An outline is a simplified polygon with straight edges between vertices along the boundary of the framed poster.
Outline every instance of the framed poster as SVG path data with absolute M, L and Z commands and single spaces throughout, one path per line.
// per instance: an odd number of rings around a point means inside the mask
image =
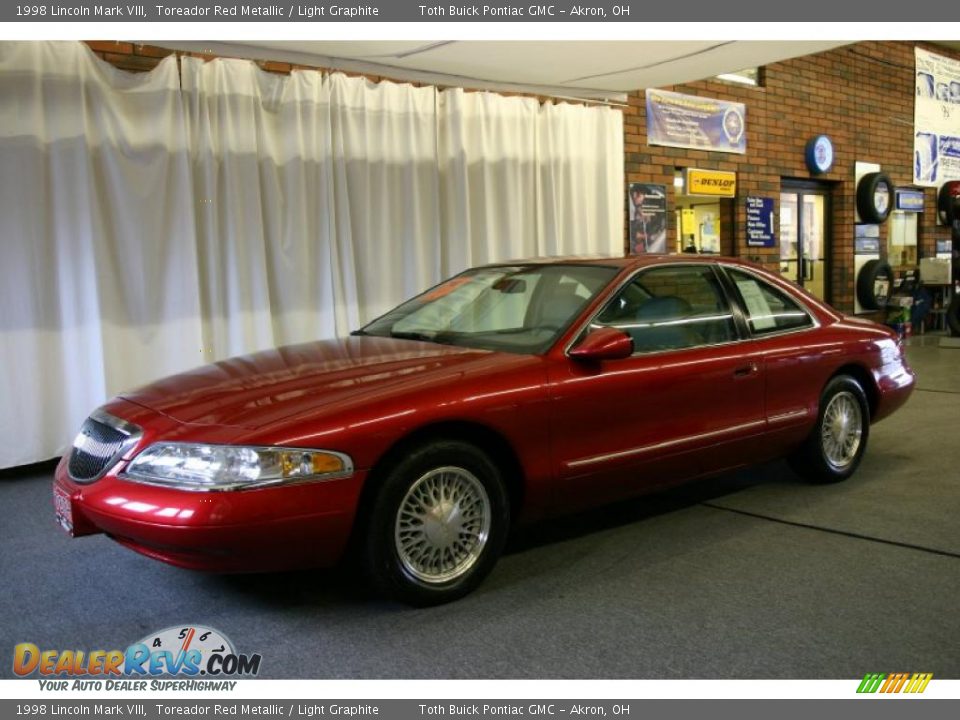
M 666 211 L 666 185 L 631 183 L 628 187 L 628 203 L 630 236 L 629 247 L 631 254 L 655 253 L 666 253 L 666 236 L 667 232 Z

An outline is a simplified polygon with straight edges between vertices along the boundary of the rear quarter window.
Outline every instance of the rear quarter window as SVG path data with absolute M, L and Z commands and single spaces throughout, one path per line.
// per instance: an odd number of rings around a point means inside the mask
M 755 335 L 763 335 L 812 327 L 814 323 L 810 314 L 782 290 L 751 274 L 738 270 L 728 268 L 727 270 L 736 288 L 746 315 L 751 332 Z

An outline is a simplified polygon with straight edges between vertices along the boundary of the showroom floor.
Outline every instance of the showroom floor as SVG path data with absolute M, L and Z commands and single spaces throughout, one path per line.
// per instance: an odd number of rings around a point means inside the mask
M 198 623 L 215 627 L 232 639 L 239 651 L 263 653 L 263 677 L 528 678 L 857 678 L 868 672 L 923 671 L 960 679 L 960 441 L 960 349 L 940 349 L 938 336 L 927 336 L 913 342 L 908 353 L 919 377 L 919 389 L 904 409 L 875 427 L 861 471 L 847 483 L 819 488 L 802 484 L 780 463 L 528 530 L 514 544 L 479 591 L 459 603 L 428 610 L 413 610 L 371 599 L 336 572 L 318 572 L 263 576 L 209 576 L 172 568 L 134 554 L 101 536 L 70 541 L 52 519 L 49 469 L 0 477 L 0 652 L 11 653 L 14 643 L 30 641 L 46 649 L 119 649 L 151 632 L 177 624 Z M 9 653 L 0 663 L 0 677 L 12 673 Z

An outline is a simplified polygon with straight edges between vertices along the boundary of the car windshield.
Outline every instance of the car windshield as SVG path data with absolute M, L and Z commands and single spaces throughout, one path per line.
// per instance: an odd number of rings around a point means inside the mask
M 531 264 L 487 267 L 469 270 L 441 284 L 405 303 L 369 324 L 355 334 L 409 339 L 526 354 L 540 354 L 552 345 L 563 330 L 572 323 L 586 305 L 618 273 L 615 267 L 592 265 L 541 265 Z

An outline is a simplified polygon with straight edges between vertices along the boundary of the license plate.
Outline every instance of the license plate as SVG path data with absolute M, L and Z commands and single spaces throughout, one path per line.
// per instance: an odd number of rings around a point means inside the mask
M 54 485 L 53 492 L 53 497 L 56 521 L 68 534 L 73 535 L 72 501 L 69 494 L 58 487 Z

